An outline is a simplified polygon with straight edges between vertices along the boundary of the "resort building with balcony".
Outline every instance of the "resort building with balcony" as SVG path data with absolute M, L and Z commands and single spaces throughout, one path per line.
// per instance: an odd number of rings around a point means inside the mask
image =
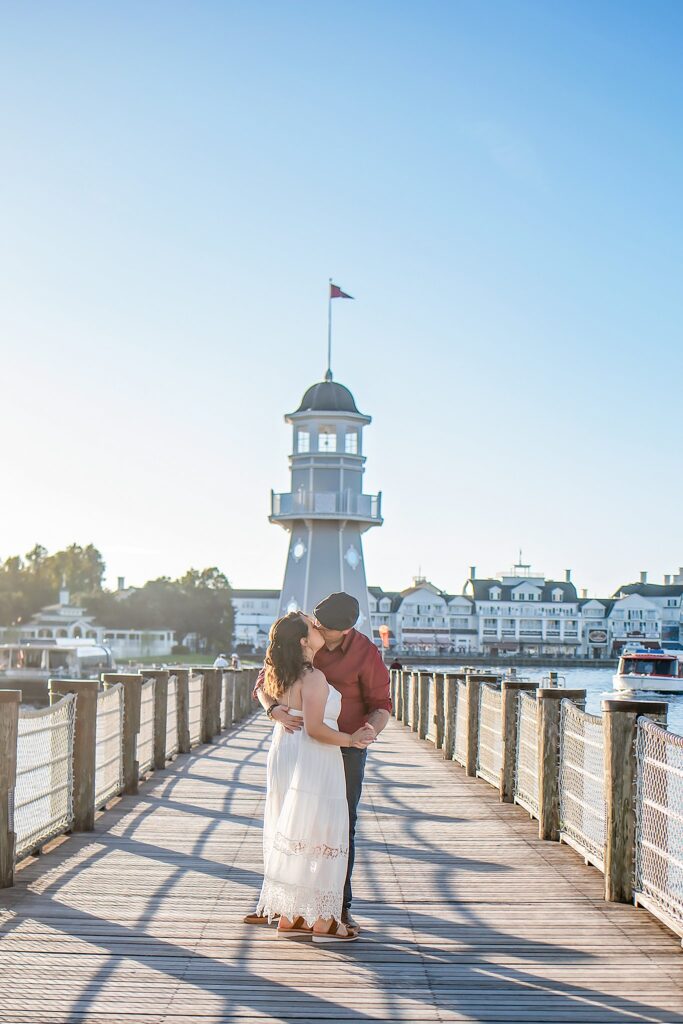
M 473 599 L 477 623 L 477 645 L 479 653 L 492 655 L 509 654 L 572 656 L 577 654 L 581 644 L 581 629 L 578 598 L 570 570 L 566 570 L 564 581 L 546 579 L 543 574 L 533 573 L 530 566 L 519 561 L 510 572 L 497 578 L 478 579 L 473 566 L 464 588 L 464 595 Z

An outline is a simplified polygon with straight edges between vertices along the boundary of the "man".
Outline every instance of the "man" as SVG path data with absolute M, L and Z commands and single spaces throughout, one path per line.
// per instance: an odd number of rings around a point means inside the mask
M 329 683 L 341 693 L 342 701 L 338 723 L 341 731 L 352 733 L 366 722 L 371 723 L 377 735 L 384 729 L 390 717 L 391 705 L 388 672 L 376 647 L 365 635 L 356 631 L 354 627 L 359 615 L 359 601 L 345 593 L 336 593 L 325 598 L 315 608 L 313 614 L 325 644 L 315 655 L 314 665 L 324 673 Z M 351 915 L 352 890 L 351 879 L 355 856 L 355 832 L 358 804 L 361 796 L 367 750 L 355 748 L 341 748 L 344 765 L 349 816 L 349 854 L 343 901 L 342 922 L 353 929 L 359 927 Z M 254 693 L 269 717 L 291 732 L 303 727 L 301 718 L 289 714 L 287 708 L 273 701 L 262 690 L 263 671 L 258 677 Z M 244 919 L 245 923 L 256 924 L 268 923 L 266 919 L 252 913 Z
M 224 653 L 220 653 L 213 663 L 213 669 L 225 669 L 229 668 L 229 663 Z

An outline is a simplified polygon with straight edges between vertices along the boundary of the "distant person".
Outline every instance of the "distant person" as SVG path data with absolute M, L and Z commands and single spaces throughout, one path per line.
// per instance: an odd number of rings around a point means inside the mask
M 233 671 L 241 671 L 241 667 L 242 668 L 240 659 L 236 653 L 231 654 L 231 661 L 230 666 Z
M 213 668 L 218 669 L 226 669 L 230 667 L 230 664 L 227 659 L 225 654 L 221 652 L 215 660 L 213 664 Z
M 398 658 L 395 658 L 389 666 L 390 670 L 402 671 L 403 667 L 402 664 Z

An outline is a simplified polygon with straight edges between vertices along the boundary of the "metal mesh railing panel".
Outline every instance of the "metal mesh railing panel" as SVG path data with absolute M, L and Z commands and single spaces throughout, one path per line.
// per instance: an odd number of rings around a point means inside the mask
M 537 718 L 537 702 L 535 697 L 520 691 L 518 702 L 517 746 L 515 764 L 515 786 L 514 799 L 532 815 L 538 818 L 539 808 Z
M 147 772 L 151 767 L 153 762 L 154 742 L 154 709 L 156 680 L 150 679 L 142 684 L 141 695 L 140 726 L 137 745 L 137 756 L 140 774 Z
M 500 784 L 502 765 L 502 694 L 500 689 L 483 683 L 480 687 L 479 700 L 479 722 L 477 768 L 477 774 L 494 786 L 498 788 Z
M 468 727 L 467 718 L 467 686 L 465 682 L 458 681 L 457 688 L 455 743 L 454 759 L 464 766 L 466 765 L 467 747 L 467 731 Z
M 683 737 L 670 732 L 645 718 L 638 719 L 637 748 L 636 844 L 635 891 L 649 897 L 649 909 L 656 913 L 657 909 L 683 926 Z
M 122 684 L 118 684 L 97 695 L 96 733 L 95 808 L 101 807 L 113 796 L 121 792 L 123 785 L 123 719 L 124 709 Z
M 167 701 L 166 746 L 166 754 L 167 758 L 178 752 L 179 741 L 178 740 L 178 721 L 177 706 L 178 684 L 177 676 L 171 675 L 168 680 Z
M 560 831 L 572 841 L 586 857 L 602 869 L 604 864 L 605 832 L 604 747 L 602 718 L 588 714 L 565 698 L 561 703 L 559 788 L 560 792 Z
M 190 742 L 195 743 L 199 742 L 201 737 L 201 705 L 202 699 L 203 677 L 201 674 L 192 674 L 189 678 L 189 684 L 188 713 Z
M 69 694 L 50 707 L 38 710 L 19 709 L 17 756 L 17 772 L 13 806 L 13 829 L 16 834 L 16 857 L 23 856 L 69 828 L 73 821 L 73 751 L 76 699 L 75 695 Z
M 427 726 L 426 738 L 436 743 L 436 725 L 435 721 L 436 709 L 436 685 L 434 676 L 429 676 L 427 684 L 428 688 Z
M 220 705 L 219 709 L 220 727 L 221 731 L 222 731 L 226 718 L 226 705 L 227 693 L 229 693 L 229 685 L 226 686 L 226 673 L 221 672 L 219 677 L 220 695 Z

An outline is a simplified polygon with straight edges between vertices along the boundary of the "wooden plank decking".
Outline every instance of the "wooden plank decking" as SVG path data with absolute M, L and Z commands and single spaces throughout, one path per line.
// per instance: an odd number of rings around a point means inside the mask
M 204 1024 L 221 1021 L 358 1021 L 673 1022 L 683 1022 L 683 952 L 677 939 L 642 910 L 602 902 L 602 877 L 565 847 L 537 840 L 536 827 L 520 808 L 499 804 L 496 793 L 393 722 L 371 753 L 360 822 L 354 911 L 364 925 L 361 942 L 330 950 L 302 941 L 277 941 L 273 930 L 242 926 L 242 915 L 253 909 L 260 882 L 260 842 L 268 729 L 260 716 L 222 738 L 215 746 L 200 747 L 149 779 L 138 797 L 126 797 L 98 819 L 95 834 L 72 836 L 18 872 L 16 888 L 0 892 L 0 1022 L 129 1022 L 133 1024 Z

